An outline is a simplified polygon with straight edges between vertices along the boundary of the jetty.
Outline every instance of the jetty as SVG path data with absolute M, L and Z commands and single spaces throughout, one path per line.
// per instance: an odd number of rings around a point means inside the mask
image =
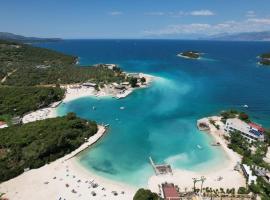
M 165 163 L 163 164 L 155 164 L 151 157 L 149 157 L 150 162 L 154 170 L 156 175 L 164 175 L 171 174 L 171 175 L 173 174 L 172 169 L 170 165 Z

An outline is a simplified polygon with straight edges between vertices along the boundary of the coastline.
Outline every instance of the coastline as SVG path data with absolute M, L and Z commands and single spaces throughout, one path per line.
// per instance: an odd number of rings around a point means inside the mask
M 6 194 L 3 196 L 13 200 L 19 200 L 28 199 L 33 200 L 38 199 L 42 200 L 51 199 L 59 199 L 60 197 L 63 199 L 80 199 L 84 200 L 91 198 L 94 192 L 97 198 L 117 200 L 123 200 L 132 199 L 135 190 L 125 185 L 101 178 L 91 173 L 86 169 L 81 166 L 76 157 L 77 154 L 90 147 L 103 137 L 106 131 L 105 127 L 101 126 L 98 126 L 98 132 L 89 138 L 87 142 L 81 145 L 80 147 L 69 154 L 55 161 L 40 168 L 30 170 L 12 179 L 0 184 L 0 191 Z M 118 195 L 114 195 L 116 191 Z
M 57 199 L 61 198 L 70 199 L 88 199 L 94 194 L 100 198 L 114 200 L 124 200 L 133 199 L 136 189 L 131 186 L 107 179 L 96 175 L 80 164 L 77 155 L 94 144 L 104 135 L 106 130 L 104 126 L 99 126 L 98 132 L 93 136 L 89 138 L 87 142 L 81 145 L 80 147 L 69 154 L 51 163 L 36 169 L 30 170 L 14 178 L 0 184 L 0 191 L 7 194 L 3 196 L 12 199 Z M 145 77 L 146 83 L 136 88 L 129 87 L 123 94 L 112 93 L 112 91 L 107 89 L 106 87 L 100 91 L 97 91 L 93 88 L 86 88 L 82 87 L 78 88 L 74 85 L 70 85 L 60 86 L 66 89 L 66 93 L 64 99 L 61 101 L 53 103 L 48 107 L 31 112 L 23 116 L 22 121 L 24 123 L 34 122 L 34 121 L 57 117 L 57 107 L 62 103 L 66 103 L 82 97 L 100 97 L 125 98 L 135 90 L 148 87 L 155 78 L 154 76 L 140 73 L 140 76 Z M 96 188 L 91 187 L 94 183 L 100 185 Z
M 221 148 L 225 155 L 228 160 L 219 164 L 209 168 L 206 171 L 205 169 L 197 171 L 184 170 L 178 169 L 173 169 L 173 175 L 153 176 L 149 179 L 148 186 L 152 191 L 159 193 L 159 189 L 158 185 L 160 185 L 165 182 L 173 183 L 179 186 L 181 191 L 184 191 L 185 188 L 189 190 L 193 190 L 193 182 L 192 178 L 201 178 L 202 176 L 206 177 L 206 181 L 204 183 L 204 187 L 211 187 L 216 189 L 223 188 L 225 189 L 238 188 L 247 184 L 243 175 L 237 171 L 233 170 L 239 161 L 241 164 L 241 156 L 229 149 L 224 139 L 222 138 L 223 134 L 221 130 L 217 130 L 213 125 L 209 123 L 209 118 L 219 121 L 219 117 L 213 116 L 215 117 L 205 118 L 197 121 L 208 123 L 210 129 L 204 133 L 201 134 L 209 134 L 215 142 L 215 143 L 219 142 L 221 144 L 216 148 Z M 200 183 L 198 183 L 196 188 L 200 188 Z
M 46 173 L 55 174 L 54 176 L 58 181 L 53 179 L 52 187 L 48 187 L 49 184 L 39 183 L 46 180 L 40 178 L 40 174 L 44 174 L 44 171 L 36 172 L 29 176 L 35 176 L 33 182 L 28 183 L 29 177 L 24 175 L 28 172 L 15 178 L 22 181 L 18 183 L 26 182 L 28 185 L 36 184 L 40 187 L 34 186 L 35 190 L 50 194 L 52 198 L 61 197 L 67 198 L 89 199 L 92 195 L 89 191 L 93 192 L 91 187 L 89 188 L 89 182 L 93 180 L 103 188 L 93 190 L 103 199 L 122 200 L 132 199 L 137 189 L 126 184 L 105 178 L 95 174 L 81 164 L 76 156 L 80 151 L 76 149 L 77 153 L 70 157 L 60 164 L 56 166 L 52 164 Z M 215 142 L 219 142 L 222 149 L 225 153 L 227 159 L 225 163 L 215 164 L 206 170 L 189 170 L 173 169 L 173 175 L 152 176 L 148 180 L 148 188 L 155 192 L 159 193 L 160 191 L 159 185 L 165 182 L 170 182 L 179 186 L 183 192 L 185 188 L 192 190 L 193 186 L 193 182 L 192 178 L 199 178 L 204 175 L 207 179 L 204 184 L 204 187 L 221 188 L 237 188 L 245 185 L 245 179 L 240 173 L 233 170 L 237 162 L 241 161 L 241 157 L 231 150 L 227 148 L 225 141 L 221 137 L 221 133 L 210 123 L 208 118 L 204 118 L 209 125 L 210 129 L 208 133 Z M 118 98 L 105 89 L 98 92 L 93 88 L 77 88 L 72 85 L 66 85 L 65 87 L 67 91 L 65 97 L 62 102 L 65 103 L 79 98 L 91 96 L 98 97 L 103 97 Z M 57 116 L 57 107 L 51 107 L 53 106 L 31 113 L 33 121 L 40 120 L 39 111 L 50 114 L 44 115 L 47 118 Z M 135 90 L 147 87 L 156 77 L 150 75 L 147 84 L 137 88 L 130 88 L 129 93 L 125 96 L 123 98 L 127 96 Z M 63 178 L 66 174 L 68 169 L 75 178 L 71 181 Z M 16 186 L 19 195 L 23 190 L 27 191 L 27 188 Z M 66 187 L 64 181 L 68 182 L 67 184 L 76 186 L 75 188 Z M 99 137 L 89 145 L 86 148 L 98 141 Z M 13 194 L 14 199 L 21 199 L 16 196 L 18 194 Z M 15 182 L 6 188 L 11 190 L 11 185 L 16 184 Z M 43 191 L 43 187 L 47 187 L 47 192 Z M 33 117 L 33 113 L 37 114 L 37 118 Z M 114 195 L 113 191 L 117 191 L 117 196 Z M 73 188 L 76 192 L 77 193 L 70 192 Z M 65 191 L 60 194 L 58 191 Z M 220 176 L 223 180 L 218 180 Z M 30 193 L 23 194 L 25 196 Z M 62 178 L 58 179 L 59 175 Z M 0 191 L 2 188 L 0 184 L 0 186 Z M 80 179 L 80 185 L 78 182 Z M 105 190 L 101 189 L 106 188 Z
M 149 87 L 154 80 L 158 78 L 157 77 L 147 74 L 139 73 L 140 77 L 145 77 L 146 81 L 147 82 L 143 85 L 139 85 L 139 87 L 133 88 L 129 87 L 124 93 L 118 93 L 114 90 L 111 89 L 110 86 L 106 86 L 99 91 L 97 91 L 92 87 L 88 88 L 84 87 L 77 87 L 80 85 L 76 84 L 72 84 L 60 86 L 65 89 L 66 89 L 66 91 L 64 99 L 60 102 L 56 102 L 45 108 L 34 111 L 24 115 L 21 122 L 26 123 L 33 122 L 39 120 L 44 120 L 44 119 L 57 117 L 57 108 L 60 104 L 61 103 L 67 103 L 74 100 L 85 97 L 90 97 L 105 98 L 109 97 L 118 99 L 125 98 L 133 92 L 133 91 Z

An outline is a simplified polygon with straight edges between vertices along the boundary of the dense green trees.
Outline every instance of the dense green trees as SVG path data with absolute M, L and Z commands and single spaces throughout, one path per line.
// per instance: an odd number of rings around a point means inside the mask
M 250 122 L 249 117 L 246 113 L 242 112 L 239 114 L 239 119 L 241 119 L 241 120 L 246 122 Z
M 156 193 L 152 193 L 150 190 L 146 190 L 141 188 L 141 189 L 138 190 L 133 198 L 133 200 L 159 200 L 159 198 L 157 194 Z
M 250 148 L 249 150 L 250 145 L 247 141 L 247 140 L 243 138 L 239 132 L 233 132 L 235 133 L 231 133 L 230 138 L 230 144 L 229 142 L 228 147 L 236 152 L 241 155 L 245 155 L 249 156 L 251 153 Z
M 137 87 L 137 82 L 138 82 L 137 78 L 133 77 L 132 76 L 129 80 L 129 82 L 132 88 L 133 86 L 133 88 L 136 87 Z
M 64 94 L 65 91 L 58 87 L 47 87 L 49 88 L 43 87 L 9 87 L 2 86 L 4 87 L 0 87 L 0 116 L 7 115 L 14 116 L 18 115 L 22 115 L 30 111 L 36 110 L 40 108 L 45 107 L 52 103 L 53 102 L 59 101 L 63 98 Z
M 240 112 L 236 110 L 229 110 L 225 111 L 222 111 L 220 114 L 222 118 L 223 123 L 226 123 L 226 120 L 230 118 L 238 118 L 242 120 L 243 121 L 248 122 L 246 123 L 250 122 L 250 120 L 248 114 L 247 114 L 244 112 Z
M 243 156 L 242 161 L 242 163 L 248 164 L 250 166 L 254 165 L 266 168 L 266 169 L 270 170 L 270 166 L 262 159 L 265 155 L 267 147 L 267 143 L 262 142 L 258 142 L 251 144 L 246 141 L 238 132 L 233 132 L 235 133 L 231 133 L 230 138 L 229 137 L 230 142 L 227 146 L 238 153 Z M 239 188 L 238 193 L 241 194 L 249 193 L 251 191 L 256 194 L 258 194 L 265 200 L 270 200 L 269 195 L 270 197 L 270 184 L 266 182 L 263 178 L 259 177 L 258 176 L 257 183 L 258 184 L 251 184 L 247 189 L 243 188 Z M 253 153 L 250 149 L 252 144 L 255 150 Z
M 142 77 L 141 79 L 141 83 L 143 83 L 143 85 L 146 81 L 145 77 Z
M 260 59 L 259 63 L 263 65 L 270 65 L 270 53 L 266 53 L 261 55 L 260 54 Z
M 95 122 L 85 120 L 77 118 L 75 114 L 68 114 L 67 116 L 43 120 L 30 123 L 19 126 L 14 126 L 0 130 L 0 182 L 14 177 L 22 173 L 25 168 L 38 168 L 45 164 L 53 161 L 69 153 L 79 147 L 83 143 L 85 142 L 85 138 L 88 138 L 97 132 L 97 126 Z
M 184 51 L 186 52 L 182 52 L 181 55 L 192 59 L 196 59 L 200 58 L 200 53 L 196 51 Z
M 60 83 L 58 84 L 78 83 L 88 81 L 92 81 L 96 83 L 107 83 L 123 81 L 126 77 L 122 72 L 120 68 L 116 67 L 112 70 L 107 68 L 102 65 L 93 67 L 94 66 L 79 66 L 75 65 L 76 61 L 76 57 L 41 48 L 34 47 L 29 45 L 12 42 L 2 41 L 0 39 L 0 79 L 6 78 L 6 80 L 2 82 L 2 84 L 16 86 L 29 86 L 53 84 Z
M 248 194 L 248 190 L 244 187 L 239 187 L 238 192 L 236 193 L 241 194 Z

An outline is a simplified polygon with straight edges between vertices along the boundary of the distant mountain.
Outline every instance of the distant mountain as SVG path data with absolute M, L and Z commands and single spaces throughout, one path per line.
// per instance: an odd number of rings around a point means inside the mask
M 227 41 L 270 41 L 270 31 L 265 31 L 263 32 L 247 32 L 231 34 L 226 33 L 217 35 L 214 35 L 204 39 L 214 40 Z
M 31 37 L 27 37 L 6 32 L 0 32 L 0 40 L 5 40 L 21 42 L 27 43 L 27 42 L 31 43 L 32 42 L 56 42 L 62 40 L 59 38 L 43 38 Z

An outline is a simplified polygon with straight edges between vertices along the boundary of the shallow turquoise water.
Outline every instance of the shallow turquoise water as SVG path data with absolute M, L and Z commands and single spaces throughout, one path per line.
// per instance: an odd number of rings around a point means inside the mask
M 81 156 L 80 161 L 88 168 L 103 176 L 134 185 L 142 185 L 146 184 L 147 179 L 153 172 L 148 159 L 150 155 L 157 162 L 169 162 L 173 167 L 198 170 L 203 163 L 207 166 L 207 164 L 219 162 L 224 156 L 221 151 L 214 150 L 209 146 L 210 140 L 207 135 L 200 132 L 196 129 L 196 122 L 197 118 L 194 118 L 185 104 L 180 102 L 174 96 L 183 96 L 192 89 L 190 86 L 182 84 L 179 88 L 176 83 L 166 79 L 158 79 L 150 88 L 138 90 L 131 95 L 127 99 L 118 100 L 110 98 L 101 98 L 98 100 L 95 98 L 84 98 L 62 105 L 58 111 L 62 114 L 69 112 L 76 112 L 82 117 L 96 120 L 100 123 L 109 124 L 111 125 L 107 135 L 93 148 L 89 151 Z M 125 110 L 120 110 L 121 105 L 125 107 Z M 97 110 L 91 110 L 94 105 Z M 197 145 L 204 147 L 200 150 Z
M 270 43 L 240 42 L 173 41 L 168 40 L 71 40 L 58 43 L 40 44 L 38 45 L 79 56 L 81 64 L 106 63 L 117 63 L 126 71 L 139 71 L 152 74 L 160 77 L 150 88 L 138 90 L 125 99 L 118 100 L 110 98 L 82 98 L 60 106 L 58 114 L 64 114 L 68 112 L 75 112 L 82 117 L 111 125 L 106 136 L 91 149 L 81 155 L 80 160 L 88 169 L 102 176 L 137 186 L 146 184 L 148 177 L 153 174 L 148 158 L 150 156 L 157 162 L 168 162 L 175 168 L 181 168 L 195 170 L 207 169 L 224 161 L 225 157 L 223 152 L 209 145 L 211 141 L 207 134 L 199 132 L 196 127 L 197 119 L 218 113 L 222 110 L 232 108 L 244 110 L 257 122 L 270 127 L 270 95 L 269 91 L 270 79 L 270 68 L 264 68 L 256 65 L 256 56 L 270 50 Z M 177 57 L 175 53 L 190 49 L 204 52 L 204 59 L 198 60 L 188 60 Z M 248 109 L 241 108 L 245 104 L 249 105 Z M 120 106 L 124 106 L 126 110 L 120 110 Z M 91 110 L 94 105 L 97 110 Z M 197 145 L 204 147 L 200 150 Z

